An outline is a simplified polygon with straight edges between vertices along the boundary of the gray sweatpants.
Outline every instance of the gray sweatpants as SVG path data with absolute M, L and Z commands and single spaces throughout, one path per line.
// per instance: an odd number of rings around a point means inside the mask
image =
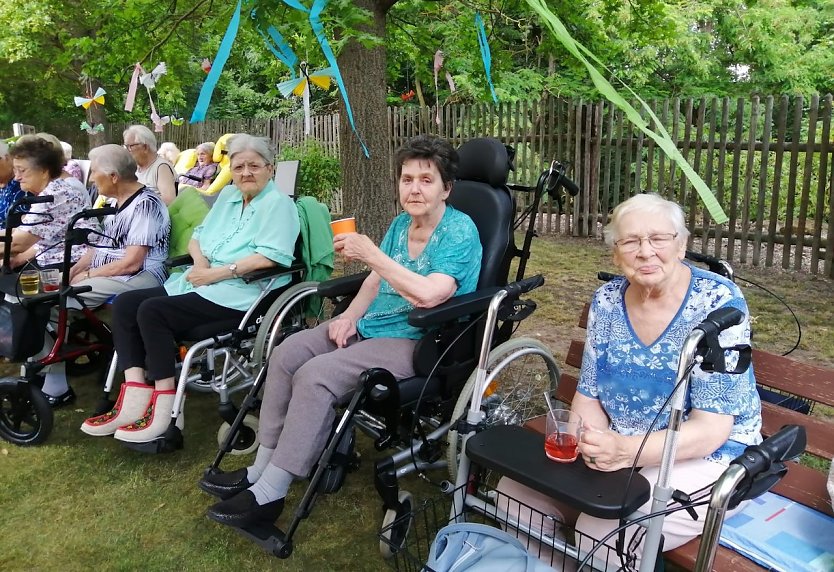
M 414 375 L 412 359 L 417 340 L 391 338 L 351 339 L 346 348 L 339 348 L 328 338 L 328 321 L 314 328 L 294 334 L 275 348 L 270 359 L 259 423 L 259 440 L 264 447 L 275 448 L 271 463 L 300 478 L 308 476 L 324 448 L 335 418 L 334 405 L 346 403 L 358 385 L 360 373 L 371 367 L 385 368 L 397 378 L 406 378 Z

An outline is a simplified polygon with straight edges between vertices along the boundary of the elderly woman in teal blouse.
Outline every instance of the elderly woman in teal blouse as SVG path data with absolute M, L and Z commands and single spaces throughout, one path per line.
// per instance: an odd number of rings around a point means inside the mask
M 210 508 L 207 516 L 223 524 L 241 528 L 259 522 L 274 522 L 280 514 L 291 481 L 308 476 L 324 448 L 335 417 L 334 405 L 345 403 L 358 386 L 360 374 L 369 367 L 384 367 L 399 379 L 415 375 L 412 363 L 415 345 L 425 332 L 406 323 L 409 310 L 436 306 L 457 295 L 474 291 L 479 275 L 482 251 L 477 229 L 469 217 L 446 203 L 457 168 L 457 153 L 446 141 L 421 135 L 407 142 L 396 157 L 399 185 L 399 199 L 404 212 L 394 219 L 379 248 L 366 236 L 354 232 L 334 236 L 334 249 L 347 259 L 361 262 L 372 270 L 345 312 L 313 329 L 294 334 L 278 346 L 271 356 L 259 424 L 260 445 L 253 466 L 232 472 L 207 475 L 199 484 L 204 491 L 224 499 Z
M 272 180 L 275 155 L 266 139 L 238 133 L 231 139 L 228 147 L 233 183 L 222 190 L 215 204 L 201 225 L 195 229 L 188 249 L 194 264 L 184 272 L 175 274 L 161 287 L 127 292 L 118 296 L 113 309 L 113 337 L 120 367 L 125 371 L 125 380 L 114 409 L 106 414 L 87 419 L 82 426 L 82 431 L 93 436 L 113 435 L 120 440 L 137 443 L 152 441 L 163 434 L 169 421 L 175 394 L 175 340 L 196 326 L 210 322 L 234 329 L 259 295 L 264 284 L 243 282 L 241 276 L 256 270 L 292 264 L 299 225 L 297 210 L 292 200 L 276 188 Z M 275 280 L 271 287 L 278 288 L 288 284 L 290 276 Z

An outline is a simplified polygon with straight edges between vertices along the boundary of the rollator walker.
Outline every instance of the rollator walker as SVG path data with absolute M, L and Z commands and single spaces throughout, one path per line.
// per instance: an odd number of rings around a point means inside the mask
M 671 412 L 658 479 L 653 488 L 640 473 L 629 474 L 628 468 L 608 474 L 588 468 L 581 458 L 566 464 L 554 463 L 544 456 L 544 434 L 535 429 L 536 421 L 526 428 L 516 425 L 485 427 L 481 401 L 489 399 L 489 388 L 494 382 L 483 352 L 476 373 L 476 391 L 461 429 L 463 450 L 455 482 L 447 487 L 451 508 L 447 513 L 432 502 L 392 523 L 381 535 L 398 558 L 398 569 L 435 571 L 425 564 L 433 535 L 445 524 L 469 521 L 490 523 L 539 544 L 539 554 L 551 549 L 550 565 L 559 570 L 593 569 L 598 570 L 622 570 L 628 556 L 618 543 L 616 549 L 604 539 L 590 539 L 576 530 L 559 530 L 552 515 L 546 515 L 495 489 L 496 475 L 502 475 L 597 518 L 622 520 L 622 528 L 638 523 L 647 528 L 639 572 L 662 569 L 662 529 L 665 513 L 686 509 L 693 505 L 669 486 L 669 473 L 675 459 L 677 439 L 683 417 L 690 372 L 697 363 L 706 371 L 744 372 L 750 363 L 750 346 L 723 348 L 718 344 L 718 333 L 741 322 L 743 314 L 735 308 L 721 308 L 711 313 L 686 339 L 679 360 L 676 388 L 671 398 Z M 745 500 L 754 499 L 774 486 L 788 472 L 784 462 L 797 458 L 805 449 L 805 428 L 791 424 L 760 444 L 748 447 L 713 484 L 695 571 L 711 571 L 725 514 Z M 513 298 L 521 283 L 496 293 L 492 300 L 486 322 L 493 324 L 505 298 Z M 724 352 L 728 349 L 739 354 L 733 370 L 727 368 Z M 651 498 L 652 503 L 649 515 L 636 510 Z M 488 347 L 491 330 L 487 328 L 482 346 Z M 681 506 L 668 505 L 674 498 Z
M 63 272 L 61 284 L 57 290 L 25 296 L 20 291 L 19 274 L 9 270 L 10 251 L 6 247 L 0 279 L 0 288 L 5 296 L 3 316 L 7 328 L 2 345 L 2 355 L 11 361 L 22 363 L 20 376 L 10 376 L 0 379 L 0 437 L 17 445 L 25 446 L 43 443 L 51 433 L 54 421 L 53 411 L 41 389 L 45 380 L 40 373 L 49 365 L 65 362 L 67 376 L 87 375 L 102 367 L 107 357 L 112 353 L 112 338 L 109 326 L 100 320 L 78 295 L 91 290 L 90 286 L 70 286 L 68 270 Z M 101 234 L 89 229 L 74 227 L 79 220 L 107 216 L 116 212 L 115 207 L 82 210 L 69 221 L 63 247 L 63 270 L 69 269 L 73 245 L 91 244 L 90 235 Z M 11 244 L 12 229 L 20 225 L 29 205 L 52 202 L 53 196 L 27 196 L 15 201 L 8 214 L 4 241 L 7 246 Z M 53 347 L 44 357 L 36 358 L 44 346 L 44 335 L 53 338 Z M 53 307 L 57 307 L 57 323 L 52 322 L 50 317 Z M 71 312 L 67 305 L 72 300 L 81 310 Z M 48 247 L 61 247 L 60 243 Z

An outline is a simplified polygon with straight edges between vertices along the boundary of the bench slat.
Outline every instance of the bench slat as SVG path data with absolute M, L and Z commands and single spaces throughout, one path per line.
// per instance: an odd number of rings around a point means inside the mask
M 762 432 L 766 437 L 775 434 L 783 425 L 794 424 L 803 426 L 806 430 L 807 441 L 806 452 L 828 459 L 834 458 L 834 423 L 820 418 L 804 414 L 770 403 L 762 401 Z
M 755 376 L 758 384 L 795 394 L 829 406 L 834 406 L 834 371 L 801 362 L 785 357 L 754 349 L 752 359 Z

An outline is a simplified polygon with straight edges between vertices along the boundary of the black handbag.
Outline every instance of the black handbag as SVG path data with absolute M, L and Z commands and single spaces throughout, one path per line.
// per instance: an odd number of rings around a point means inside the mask
M 44 343 L 44 337 L 50 313 L 50 306 L 46 304 L 34 304 L 28 307 L 24 307 L 19 303 L 9 301 L 5 299 L 0 299 L 0 355 L 14 362 L 23 361 L 41 351 Z

